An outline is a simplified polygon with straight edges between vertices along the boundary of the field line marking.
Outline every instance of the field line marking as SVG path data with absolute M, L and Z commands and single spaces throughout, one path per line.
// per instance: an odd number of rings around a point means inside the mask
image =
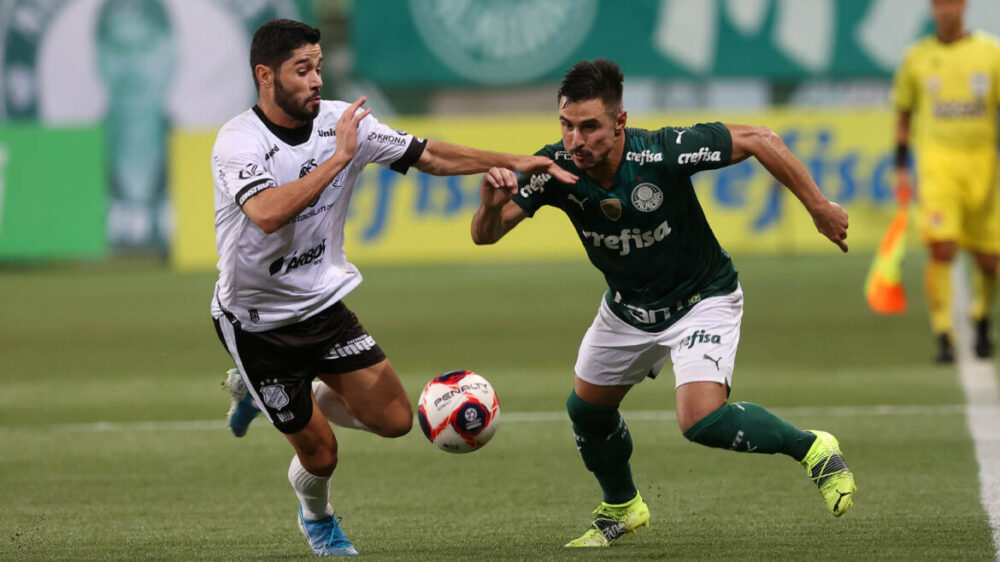
M 955 260 L 951 273 L 954 289 L 954 302 L 953 310 L 956 341 L 956 364 L 966 400 L 966 416 L 979 468 L 980 497 L 991 528 L 996 561 L 1000 562 L 1000 436 L 996 431 L 1000 426 L 1000 390 L 991 360 L 981 360 L 973 356 L 972 345 L 974 337 L 969 316 L 971 296 L 967 283 L 965 260 Z
M 57 424 L 44 426 L 16 427 L 0 425 L 0 431 L 58 431 L 75 433 L 170 431 L 209 430 L 224 430 L 226 426 L 225 418 L 210 420 L 177 420 L 165 421 L 101 422 Z M 805 407 L 771 408 L 773 412 L 783 417 L 832 417 L 958 415 L 967 411 L 964 404 L 945 404 L 941 405 L 883 405 L 861 406 Z M 567 412 L 560 411 L 505 412 L 501 414 L 501 423 L 547 423 L 564 421 L 569 422 Z M 623 416 L 630 421 L 671 421 L 677 418 L 674 410 L 622 410 Z

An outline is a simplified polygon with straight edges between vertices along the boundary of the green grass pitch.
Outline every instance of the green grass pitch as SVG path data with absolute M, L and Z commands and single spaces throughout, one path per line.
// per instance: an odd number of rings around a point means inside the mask
M 603 281 L 587 263 L 363 268 L 367 281 L 346 300 L 388 353 L 413 400 L 430 376 L 465 367 L 490 379 L 508 416 L 487 448 L 469 455 L 448 455 L 429 445 L 418 429 L 395 441 L 339 429 L 341 463 L 334 476 L 332 497 L 346 532 L 366 558 L 389 560 L 516 559 L 841 560 L 994 560 L 956 370 L 931 366 L 932 348 L 921 301 L 918 258 L 906 264 L 912 311 L 900 317 L 878 317 L 867 310 L 860 294 L 869 255 L 773 258 L 736 256 L 747 301 L 732 398 L 764 404 L 801 428 L 823 428 L 837 434 L 860 487 L 853 510 L 839 520 L 828 515 L 819 494 L 798 465 L 789 458 L 732 453 L 689 444 L 666 413 L 674 408 L 670 369 L 634 390 L 622 406 L 636 444 L 631 466 L 652 513 L 651 527 L 600 552 L 568 552 L 560 546 L 582 532 L 601 494 L 579 459 L 563 409 L 579 339 L 594 317 Z M 313 559 L 295 525 L 295 498 L 285 478 L 291 449 L 277 431 L 258 420 L 244 439 L 234 439 L 223 425 L 228 399 L 218 386 L 231 361 L 217 341 L 207 313 L 214 275 L 172 273 L 153 264 L 113 262 L 101 265 L 0 269 L 0 559 L 301 560 Z

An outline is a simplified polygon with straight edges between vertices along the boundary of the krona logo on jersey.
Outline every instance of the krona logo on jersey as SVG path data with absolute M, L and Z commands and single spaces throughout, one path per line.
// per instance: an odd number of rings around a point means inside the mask
M 696 152 L 679 154 L 677 162 L 680 164 L 695 164 L 703 161 L 710 162 L 721 162 L 721 151 L 712 151 L 707 147 L 702 147 Z
M 304 265 L 320 263 L 326 247 L 326 239 L 324 238 L 320 243 L 313 247 L 298 255 L 294 254 L 288 259 L 284 272 L 287 273 Z M 286 256 L 282 256 L 270 264 L 269 270 L 270 275 L 274 275 L 281 271 L 286 260 Z
M 659 152 L 654 153 L 647 149 L 640 152 L 626 152 L 626 161 L 636 162 L 637 164 L 642 165 L 654 162 L 663 162 L 663 154 Z

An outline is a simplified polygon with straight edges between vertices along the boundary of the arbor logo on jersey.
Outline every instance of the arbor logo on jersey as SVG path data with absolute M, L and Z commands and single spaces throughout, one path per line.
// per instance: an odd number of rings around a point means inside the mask
M 284 265 L 284 273 L 294 270 L 305 265 L 321 263 L 326 247 L 326 239 L 324 238 L 320 243 L 300 254 L 294 252 L 290 257 L 282 256 L 272 262 L 269 268 L 270 275 L 273 276 L 281 271 Z
M 620 256 L 629 255 L 632 247 L 638 249 L 651 247 L 665 238 L 673 231 L 666 220 L 654 229 L 642 232 L 639 228 L 623 229 L 619 234 L 609 235 L 588 231 L 581 231 L 582 238 L 591 240 L 595 247 L 603 247 L 610 250 L 617 250 Z
M 549 174 L 539 174 L 537 175 L 532 175 L 528 183 L 520 189 L 520 195 L 525 198 L 530 197 L 532 193 L 539 192 L 544 192 L 544 185 L 553 177 Z
M 707 147 L 701 147 L 697 152 L 685 153 L 679 154 L 677 162 L 680 164 L 695 164 L 701 162 L 721 162 L 721 151 L 712 151 Z
M 647 149 L 640 152 L 626 152 L 626 161 L 635 162 L 640 165 L 643 165 L 647 163 L 658 162 L 663 162 L 663 156 L 662 152 L 658 152 L 654 153 Z
M 661 206 L 664 197 L 662 192 L 656 185 L 647 182 L 637 185 L 633 190 L 631 194 L 631 203 L 639 210 L 645 212 L 653 212 Z

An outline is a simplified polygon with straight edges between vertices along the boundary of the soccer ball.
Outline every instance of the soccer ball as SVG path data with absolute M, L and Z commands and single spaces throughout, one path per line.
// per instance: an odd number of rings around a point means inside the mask
M 425 435 L 436 447 L 451 453 L 467 453 L 481 448 L 491 439 L 497 428 L 500 416 L 500 410 L 498 398 L 489 382 L 479 374 L 458 369 L 433 378 L 422 391 L 418 405 L 418 421 Z

